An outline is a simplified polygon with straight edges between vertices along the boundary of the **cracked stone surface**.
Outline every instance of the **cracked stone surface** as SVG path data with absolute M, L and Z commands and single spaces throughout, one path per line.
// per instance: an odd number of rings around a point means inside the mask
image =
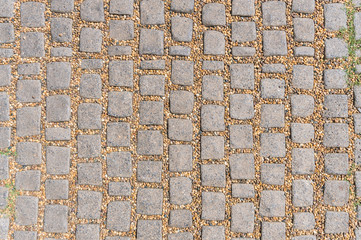
M 245 0 L 211 1 L 189 0 L 54 0 L 48 1 L 0 0 L 0 239 L 29 240 L 43 239 L 110 240 L 252 240 L 272 240 L 361 239 L 361 174 L 361 88 L 357 83 L 361 67 L 357 59 L 361 54 L 357 41 L 361 40 L 361 0 L 342 0 L 335 2 L 310 0 L 264 1 Z

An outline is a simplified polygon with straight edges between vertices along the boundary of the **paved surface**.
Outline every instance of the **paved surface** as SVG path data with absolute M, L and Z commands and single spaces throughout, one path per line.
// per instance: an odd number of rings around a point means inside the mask
M 361 137 L 361 87 L 356 84 L 356 74 L 361 72 L 361 66 L 351 59 L 361 55 L 354 47 L 361 37 L 361 3 L 305 0 L 279 1 L 229 0 L 225 1 L 162 0 L 74 0 L 28 1 L 0 0 L 0 211 L 0 239 L 31 240 L 39 239 L 114 240 L 156 240 L 160 239 L 177 240 L 245 240 L 253 239 L 268 240 L 361 239 L 360 221 L 361 217 Z M 352 35 L 341 35 L 345 30 Z

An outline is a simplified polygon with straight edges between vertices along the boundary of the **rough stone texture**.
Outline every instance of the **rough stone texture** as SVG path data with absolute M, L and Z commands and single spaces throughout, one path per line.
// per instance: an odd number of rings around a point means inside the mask
M 279 99 L 284 99 L 285 95 L 285 81 L 280 79 L 274 79 L 266 78 L 261 80 L 261 96 L 262 98 Z
M 225 187 L 226 185 L 226 176 L 225 165 L 221 164 L 205 164 L 201 165 L 201 181 L 203 186 L 221 187 Z
M 286 227 L 284 222 L 268 222 L 264 221 L 263 223 L 262 221 L 262 228 L 261 232 L 262 236 L 262 240 L 285 240 L 286 238 Z
M 325 69 L 324 72 L 324 76 L 325 88 L 328 89 L 342 89 L 347 87 L 347 75 L 345 70 L 341 69 Z
M 264 56 L 268 57 L 269 56 L 283 56 L 287 55 L 287 47 L 286 34 L 284 31 L 270 30 L 267 30 L 263 31 L 263 46 Z
M 10 222 L 9 218 L 3 217 L 1 217 L 0 220 L 0 239 L 6 239 L 8 234 Z
M 11 137 L 11 128 L 9 127 L 0 127 L 0 147 L 1 149 L 10 147 Z
M 239 198 L 253 198 L 255 195 L 255 190 L 253 185 L 251 184 L 241 184 L 236 183 L 232 184 L 232 197 Z
M 191 227 L 192 225 L 192 212 L 189 210 L 184 209 L 180 209 L 178 210 L 171 210 L 170 213 L 169 222 L 169 226 L 174 227 L 180 228 L 184 228 Z
M 107 127 L 107 145 L 113 147 L 125 147 L 130 146 L 130 124 L 126 122 L 108 122 Z
M 113 201 L 108 204 L 107 217 L 106 228 L 110 230 L 119 231 L 129 231 L 131 222 L 130 223 L 131 211 L 131 205 L 129 201 Z
M 314 173 L 315 169 L 315 161 L 314 150 L 311 148 L 293 148 L 291 153 L 292 157 L 292 173 L 295 174 L 310 174 Z
M 11 66 L 9 65 L 0 65 L 0 87 L 9 86 L 11 82 L 11 76 L 12 78 L 11 71 Z M 1 92 L 1 94 L 5 94 L 5 92 Z
M 348 147 L 349 145 L 349 139 L 348 126 L 347 124 L 339 123 L 325 123 L 324 126 L 324 134 L 323 143 L 325 147 Z
M 231 148 L 242 149 L 248 149 L 246 148 L 252 149 L 253 147 L 253 130 L 251 125 L 231 125 L 229 126 L 230 138 L 230 144 Z
M 45 55 L 44 37 L 44 33 L 36 32 L 27 32 L 25 33 L 21 33 L 20 38 L 20 56 L 24 58 L 37 57 L 44 57 Z
M 225 207 L 226 203 L 225 200 L 225 196 L 223 193 L 215 192 L 202 192 L 202 213 L 201 218 L 204 220 L 224 220 L 225 216 Z
M 143 155 L 162 155 L 163 153 L 163 137 L 159 131 L 147 130 L 140 130 L 139 132 L 138 130 L 138 135 L 137 150 L 138 154 Z
M 141 29 L 140 31 L 139 50 L 139 54 L 142 55 L 164 55 L 164 32 L 160 30 L 148 29 Z
M 225 109 L 223 106 L 215 105 L 203 105 L 201 109 L 201 127 L 202 131 L 224 131 L 225 129 L 225 124 L 224 119 L 225 113 Z
M 189 42 L 192 40 L 193 34 L 193 20 L 189 18 L 176 16 L 171 18 L 171 29 L 172 37 L 175 41 L 184 42 Z
M 89 185 L 98 186 L 102 185 L 102 166 L 100 162 L 97 162 L 93 163 L 79 163 L 77 166 L 77 173 L 78 175 L 77 184 L 82 185 Z
M 333 180 L 329 180 L 325 182 L 324 193 L 324 202 L 326 205 L 337 206 L 343 206 L 347 204 L 348 203 L 349 195 L 349 190 L 350 186 L 348 181 Z
M 35 231 L 15 231 L 14 234 L 14 240 L 36 240 L 37 238 L 37 232 Z
M 331 59 L 347 57 L 349 56 L 347 44 L 343 39 L 337 38 L 332 38 L 330 39 L 326 39 L 325 42 L 325 58 L 327 59 Z
M 47 145 L 46 152 L 46 170 L 48 174 L 53 174 L 51 175 L 60 174 L 68 174 L 70 169 L 70 148 L 66 147 L 48 146 Z
M 140 94 L 145 96 L 149 96 L 153 95 L 158 96 L 164 96 L 165 91 L 164 87 L 165 83 L 165 76 L 163 75 L 142 75 L 144 76 L 140 76 L 139 84 L 140 86 Z
M 51 11 L 55 12 L 64 13 L 72 12 L 74 8 L 74 0 L 53 0 L 51 1 L 51 5 L 50 7 Z
M 40 102 L 41 100 L 41 82 L 38 80 L 19 80 L 17 83 L 17 90 L 16 94 L 17 98 L 17 101 L 22 102 L 28 102 L 26 103 L 33 102 Z
M 225 53 L 225 38 L 223 34 L 223 33 L 216 31 L 212 30 L 208 30 L 204 32 L 203 42 L 204 40 L 204 47 L 203 51 L 205 55 L 224 55 Z
M 55 204 L 53 205 L 45 205 L 44 216 L 44 232 L 53 233 L 64 233 L 68 231 L 68 218 L 69 210 L 67 206 Z
M 46 199 L 53 200 L 65 200 L 69 198 L 69 181 L 67 180 L 60 180 L 62 179 L 57 180 L 47 179 L 45 182 L 45 191 Z
M 151 188 L 139 188 L 137 194 L 137 212 L 138 214 L 151 215 L 161 215 L 163 210 L 162 208 L 163 204 L 163 189 Z
M 14 42 L 14 28 L 13 24 L 9 23 L 1 23 L 0 26 L 0 34 L 1 34 L 0 38 L 0 42 L 1 44 L 6 43 L 10 43 Z
M 191 145 L 169 145 L 168 153 L 169 157 L 169 171 L 174 172 L 182 172 L 191 171 L 192 169 L 193 154 L 193 150 Z
M 313 13 L 315 8 L 315 0 L 294 0 L 292 3 L 292 11 L 300 13 Z
M 133 94 L 132 92 L 124 91 L 120 92 L 116 91 L 110 91 L 108 95 L 108 115 L 115 117 L 122 117 L 122 118 L 131 116 L 133 113 Z
M 162 238 L 162 221 L 160 220 L 138 220 L 137 223 L 137 230 L 136 235 L 138 240 L 157 240 Z
M 293 142 L 298 143 L 307 143 L 311 142 L 314 138 L 315 134 L 315 132 L 314 128 L 312 124 L 302 123 L 291 123 L 291 137 Z
M 328 31 L 337 31 L 341 29 L 342 28 L 346 28 L 347 26 L 347 18 L 345 5 L 341 3 L 330 3 L 324 5 L 324 9 L 325 27 Z
M 279 1 L 268 1 L 262 3 L 263 23 L 264 26 L 282 26 L 286 25 L 286 6 L 285 2 Z
M 173 60 L 172 63 L 171 76 L 171 80 L 173 84 L 175 84 L 185 86 L 189 86 L 193 85 L 194 71 L 194 62 L 192 61 L 178 60 Z
M 163 125 L 163 121 L 164 115 L 163 111 L 164 109 L 164 103 L 161 101 L 141 101 L 139 104 L 139 123 L 143 125 Z
M 314 70 L 313 66 L 303 65 L 294 65 L 293 68 L 293 74 L 292 83 L 293 87 L 297 88 L 310 90 L 313 88 L 314 84 Z
M 254 221 L 255 215 L 254 204 L 252 203 L 239 203 L 232 206 L 231 215 L 231 231 L 233 232 L 248 233 L 252 233 L 254 230 Z
M 283 191 L 279 191 L 263 190 L 261 193 L 259 214 L 264 217 L 281 217 L 285 216 L 285 195 Z
M 312 181 L 308 180 L 293 180 L 292 187 L 292 202 L 295 207 L 308 207 L 313 205 L 313 190 Z
M 161 177 L 162 169 L 162 162 L 160 161 L 140 161 L 138 162 L 137 173 L 137 180 L 140 182 L 155 182 L 160 183 L 161 181 L 162 175 Z
M 171 91 L 170 94 L 169 98 L 170 104 L 170 111 L 174 114 L 189 114 L 193 111 L 194 103 L 194 95 L 192 92 L 188 91 L 178 90 L 180 91 Z
M 222 159 L 224 156 L 224 137 L 220 136 L 202 136 L 201 139 L 201 159 Z
M 293 94 L 292 96 L 291 94 L 291 111 L 292 115 L 296 117 L 300 117 L 304 118 L 309 116 L 313 114 L 314 110 L 314 99 L 312 96 L 303 94 L 297 95 Z
M 21 3 L 20 10 L 20 17 L 21 25 L 24 27 L 44 27 L 45 25 L 45 16 L 44 18 L 45 5 L 44 3 L 34 2 L 23 2 L 25 3 Z
M 77 218 L 90 219 L 99 219 L 101 215 L 102 196 L 102 192 L 92 191 L 87 191 L 79 190 L 77 193 Z
M 41 172 L 37 170 L 27 170 L 25 171 L 17 172 L 15 178 L 15 186 L 17 190 L 32 191 L 40 191 L 40 184 Z
M 213 75 L 204 75 L 202 79 L 202 98 L 208 100 L 222 101 L 224 96 L 223 82 L 223 78 L 219 76 Z
M 262 134 L 261 135 L 261 151 L 260 149 L 261 156 L 266 157 L 285 157 L 286 153 L 285 144 L 285 135 L 281 133 L 264 133 Z
M 78 144 L 77 149 L 78 147 L 78 157 L 83 158 L 89 158 L 96 157 L 100 156 L 101 150 L 101 142 L 100 135 L 78 135 L 77 138 Z
M 189 119 L 184 119 L 170 118 L 172 119 L 168 119 L 168 138 L 172 140 L 181 141 L 191 141 L 193 137 L 193 128 L 192 121 Z
M 102 82 L 99 74 L 82 74 L 81 79 L 79 92 L 80 96 L 84 97 L 85 98 L 97 99 L 101 98 Z
M 262 183 L 266 184 L 277 185 L 282 185 L 284 184 L 285 170 L 285 165 L 283 164 L 271 164 L 263 163 L 261 166 L 261 179 Z
M 68 18 L 52 18 L 51 21 L 51 32 L 52 40 L 56 42 L 70 42 L 72 39 L 72 19 Z
M 348 155 L 345 153 L 328 153 L 327 155 L 326 153 L 324 157 L 325 161 L 325 170 L 328 174 L 339 175 L 343 175 L 347 174 L 349 166 L 348 161 L 349 163 Z
M 348 221 L 349 223 L 349 214 L 346 212 L 340 212 L 330 211 L 326 211 L 325 226 L 325 233 L 333 234 L 340 233 L 347 233 L 349 230 Z
M 34 142 L 18 142 L 16 146 L 17 151 L 16 160 L 17 163 L 24 166 L 41 164 L 42 160 L 42 147 L 40 143 Z
M 38 213 L 38 205 L 39 200 L 37 197 L 29 196 L 19 196 L 16 198 L 15 207 L 15 218 L 16 216 L 15 222 L 17 225 L 24 226 L 34 225 L 37 223 Z
M 294 214 L 293 223 L 294 229 L 301 230 L 310 230 L 314 229 L 315 225 L 315 218 L 313 213 L 303 212 L 299 212 Z
M 165 23 L 164 14 L 164 2 L 160 0 L 145 0 L 140 2 L 140 16 L 141 24 L 144 25 L 160 25 Z
M 243 153 L 241 154 L 234 154 L 230 155 L 230 166 L 231 178 L 234 179 L 254 179 L 255 175 L 254 157 L 253 154 L 247 153 Z
M 347 95 L 329 94 L 324 97 L 324 111 L 323 116 L 329 118 L 334 118 L 339 117 L 344 118 L 348 117 L 348 97 Z
M 70 63 L 66 62 L 52 62 L 47 64 L 47 86 L 48 90 L 53 90 L 68 89 L 70 84 L 71 78 L 71 67 Z
M 102 22 L 105 20 L 104 17 L 104 11 L 103 0 L 84 0 L 81 5 L 80 8 L 80 16 L 82 20 L 90 22 Z
M 132 158 L 130 152 L 114 152 L 107 154 L 107 174 L 111 177 L 131 177 L 132 175 Z
M 254 72 L 254 65 L 252 64 L 231 64 L 230 66 L 231 82 L 231 86 L 232 88 L 243 89 L 248 89 L 253 90 L 254 88 L 254 83 L 255 79 Z
M 108 194 L 111 196 L 130 196 L 131 192 L 131 184 L 128 182 L 110 182 L 108 186 Z
M 255 22 L 233 22 L 232 25 L 232 41 L 237 42 L 245 42 L 252 41 L 256 40 L 256 26 Z
M 171 177 L 169 183 L 170 193 L 169 195 L 171 204 L 182 205 L 190 204 L 192 202 L 192 198 L 191 194 L 192 190 L 192 181 L 190 178 L 184 177 Z
M 132 40 L 134 37 L 134 22 L 130 20 L 110 20 L 109 25 L 109 34 L 110 38 L 121 41 L 124 40 Z
M 260 126 L 265 128 L 284 127 L 285 123 L 285 118 L 284 114 L 285 110 L 283 104 L 262 104 L 261 109 L 261 121 Z
M 70 97 L 67 95 L 55 95 L 47 97 L 46 101 L 47 101 L 46 111 L 47 121 L 50 122 L 62 122 L 69 121 L 71 116 L 71 107 L 70 109 L 71 102 Z
M 249 94 L 233 94 L 231 95 L 230 96 L 230 117 L 236 119 L 243 119 L 241 120 L 252 119 L 254 116 L 254 109 L 253 96 Z
M 208 3 L 203 6 L 202 13 L 202 23 L 206 26 L 224 26 L 226 23 L 225 4 L 215 3 Z
M 24 107 L 17 110 L 17 119 L 16 124 L 17 136 L 21 137 L 32 136 L 40 135 L 41 126 L 40 122 L 41 114 L 41 108 L 39 107 Z
M 100 237 L 100 229 L 99 224 L 78 224 L 76 228 L 76 239 L 78 240 L 97 239 Z
M 90 28 L 82 28 L 80 33 L 80 37 L 79 50 L 82 52 L 94 53 L 98 53 L 101 52 L 102 44 L 102 33 L 100 29 Z
M 225 231 L 224 226 L 203 226 L 202 229 L 202 239 L 207 240 L 225 240 Z
M 232 3 L 232 15 L 241 16 L 253 16 L 255 13 L 255 4 L 254 0 L 233 0 Z

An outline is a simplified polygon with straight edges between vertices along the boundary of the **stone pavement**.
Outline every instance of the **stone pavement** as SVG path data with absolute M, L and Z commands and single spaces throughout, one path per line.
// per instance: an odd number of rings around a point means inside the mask
M 0 239 L 29 240 L 41 239 L 112 240 L 194 240 L 272 240 L 361 239 L 361 88 L 358 84 L 361 67 L 361 2 L 301 0 L 272 1 L 236 0 L 38 0 L 34 1 L 0 0 Z

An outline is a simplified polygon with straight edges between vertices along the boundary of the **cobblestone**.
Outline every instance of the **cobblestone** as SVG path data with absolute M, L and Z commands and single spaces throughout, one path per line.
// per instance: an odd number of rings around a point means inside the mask
M 260 215 L 266 217 L 281 217 L 285 216 L 285 195 L 283 191 L 278 191 L 264 190 L 261 192 L 260 205 Z
M 37 170 L 27 170 L 25 171 L 17 172 L 15 178 L 15 185 L 17 190 L 32 191 L 40 191 L 40 184 L 41 172 Z
M 182 209 L 178 209 L 180 210 L 171 210 L 170 213 L 169 224 L 171 227 L 184 228 L 191 227 L 192 225 L 192 214 L 190 210 Z
M 78 224 L 76 228 L 76 239 L 82 240 L 91 239 L 98 239 L 100 235 L 100 229 L 99 224 Z
M 39 199 L 37 197 L 29 196 L 18 196 L 16 200 L 15 207 L 15 215 L 16 219 L 15 222 L 17 225 L 24 226 L 34 225 L 37 223 Z
M 325 226 L 325 233 L 335 234 L 336 233 L 347 233 L 349 229 L 348 223 L 349 221 L 349 217 L 348 213 L 344 212 L 327 211 L 326 213 Z
M 102 194 L 101 192 L 91 191 L 83 191 L 79 190 L 77 193 L 77 216 L 78 218 L 89 219 L 98 219 L 100 218 L 101 210 L 102 198 Z
M 160 183 L 161 181 L 162 175 L 161 177 L 162 167 L 162 162 L 158 161 L 140 161 L 138 162 L 137 175 L 137 180 L 140 182 L 155 182 Z
M 46 199 L 53 200 L 65 200 L 69 198 L 69 181 L 67 180 L 57 180 L 47 179 L 45 182 L 45 193 Z
M 308 207 L 313 205 L 313 197 L 314 199 L 313 193 L 313 189 L 312 182 L 309 180 L 295 180 L 293 181 L 292 194 L 292 203 L 297 207 Z
M 108 204 L 107 221 L 106 225 L 107 229 L 117 231 L 129 231 L 131 222 L 130 223 L 131 209 L 131 205 L 129 201 L 113 201 Z

